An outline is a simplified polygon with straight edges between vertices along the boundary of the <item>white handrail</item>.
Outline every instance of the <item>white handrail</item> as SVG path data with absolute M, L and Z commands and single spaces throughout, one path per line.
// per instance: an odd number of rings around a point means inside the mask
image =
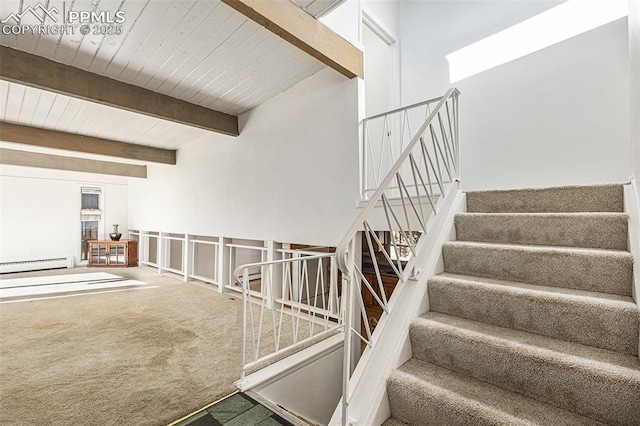
M 181 241 L 185 241 L 185 237 L 177 237 L 168 235 L 164 235 L 163 234 L 162 239 L 166 240 Z
M 217 246 L 221 244 L 217 241 L 212 241 L 195 239 L 191 239 L 190 242 L 193 243 L 209 245 L 215 245 Z
M 436 214 L 437 198 L 444 198 L 458 181 L 459 166 L 458 131 L 458 90 L 452 87 L 441 97 L 368 118 L 373 120 L 427 104 L 427 116 L 389 170 L 340 242 L 335 252 L 309 255 L 303 252 L 280 249 L 275 252 L 290 258 L 250 263 L 236 267 L 233 275 L 241 285 L 243 296 L 242 364 L 241 377 L 244 378 L 247 367 L 258 365 L 313 338 L 315 323 L 323 323 L 324 330 L 320 334 L 340 328 L 345 330 L 343 376 L 342 423 L 348 423 L 349 385 L 355 336 L 371 347 L 375 346 L 374 335 L 369 325 L 360 287 L 366 288 L 386 315 L 391 315 L 395 303 L 390 304 L 382 280 L 382 270 L 375 252 L 383 255 L 389 268 L 402 284 L 414 274 L 415 260 L 423 245 L 429 217 Z M 301 295 L 306 284 L 306 294 L 311 296 L 308 262 L 322 262 L 326 258 L 331 262 L 329 303 L 320 307 L 310 304 L 311 297 L 300 301 L 293 297 L 294 280 Z M 373 262 L 373 279 L 367 278 L 355 254 L 359 248 L 355 245 L 357 233 L 362 231 Z M 280 339 L 283 315 L 290 315 L 294 338 L 283 347 Z M 249 269 L 261 271 L 261 295 L 253 294 L 250 288 Z M 371 221 L 375 209 L 383 211 L 386 222 L 382 229 L 374 229 Z M 390 240 L 393 247 L 387 250 L 376 232 L 381 230 L 396 235 Z M 324 268 L 318 267 L 313 294 L 318 301 L 318 285 L 324 285 Z M 304 319 L 312 333 L 303 339 L 298 339 L 299 325 Z M 260 345 L 263 335 L 274 338 L 273 350 L 267 351 Z M 406 264 L 398 258 L 402 247 L 409 252 L 409 260 Z M 337 282 L 338 270 L 343 274 L 342 293 L 339 299 Z M 249 248 L 261 250 L 266 248 L 228 244 L 230 248 Z M 359 310 L 363 317 L 364 331 L 360 330 Z M 248 343 L 253 350 L 250 354 L 253 359 L 247 360 Z M 254 304 L 260 308 L 259 316 L 253 314 Z M 375 332 L 380 333 L 385 322 L 381 322 Z M 271 318 L 271 328 L 263 323 Z
M 411 127 L 418 128 L 426 121 L 434 106 L 444 98 L 442 97 L 432 99 L 389 111 L 363 119 L 362 128 L 361 193 L 362 201 L 368 200 L 370 194 L 377 189 L 380 183 L 380 179 L 386 175 L 390 167 L 396 162 L 396 158 L 411 141 L 415 134 Z
M 429 105 L 433 100 L 375 116 L 368 119 L 384 118 L 383 128 L 384 136 L 389 142 L 392 135 L 388 121 L 388 114 L 403 113 L 406 119 L 406 109 L 427 104 L 427 117 L 402 152 L 394 162 L 338 245 L 336 251 L 336 260 L 347 287 L 343 292 L 345 311 L 345 334 L 343 368 L 342 425 L 349 424 L 350 380 L 353 367 L 352 363 L 353 353 L 360 345 L 353 345 L 354 335 L 370 347 L 376 346 L 374 336 L 380 335 L 387 321 L 381 321 L 374 335 L 370 327 L 361 288 L 366 289 L 383 311 L 383 315 L 391 315 L 394 304 L 390 305 L 387 299 L 387 291 L 383 283 L 381 268 L 383 264 L 396 276 L 400 285 L 415 275 L 415 260 L 424 245 L 430 216 L 436 214 L 437 197 L 446 197 L 448 188 L 457 183 L 459 174 L 458 89 L 450 88 L 431 111 Z M 366 243 L 371 259 L 373 280 L 367 278 L 355 254 L 361 248 L 356 245 L 358 231 L 363 233 L 363 252 Z M 374 209 L 384 212 L 385 225 L 372 224 L 375 219 Z M 391 243 L 383 244 L 378 235 L 377 231 L 385 231 L 390 237 Z M 399 256 L 401 247 L 409 251 L 408 260 L 404 265 Z M 402 146 L 402 132 L 400 134 L 399 146 Z M 364 332 L 359 325 L 364 323 Z M 379 260 L 379 254 L 385 258 Z
M 241 272 L 246 269 L 254 267 L 259 267 L 280 264 L 289 263 L 293 261 L 304 260 L 311 260 L 330 257 L 334 257 L 334 253 L 328 253 L 324 254 L 311 256 L 306 256 L 302 258 L 296 259 L 282 259 L 264 262 L 258 262 L 240 265 L 234 270 L 234 274 L 239 284 L 242 284 L 242 277 Z
M 387 111 L 382 113 L 371 116 L 364 119 L 364 121 L 368 121 L 400 112 L 412 109 L 432 103 L 440 101 L 443 97 L 438 97 L 424 101 L 423 101 L 406 106 Z
M 250 249 L 260 251 L 267 251 L 267 248 L 260 246 L 241 245 L 241 244 L 230 243 L 226 245 L 228 246 L 227 247 L 235 248 Z
M 450 97 L 459 95 L 461 93 L 455 88 L 450 88 L 440 100 L 434 110 L 425 121 L 416 134 L 389 171 L 383 181 L 379 184 L 378 188 L 361 211 L 338 245 L 336 250 L 338 265 L 341 272 L 348 275 L 349 271 L 346 262 L 346 251 L 350 242 L 358 231 L 361 229 L 361 225 L 380 200 L 387 187 L 416 145 L 424 133 L 443 106 Z
M 245 377 L 247 370 L 302 346 L 323 335 L 331 333 L 343 326 L 337 284 L 337 269 L 334 253 L 295 256 L 297 253 L 286 253 L 279 251 L 282 255 L 291 255 L 289 258 L 245 264 L 235 268 L 233 275 L 241 286 L 243 297 L 242 330 L 241 381 Z M 249 270 L 261 269 L 261 295 L 255 294 L 250 288 Z M 273 340 L 271 350 L 261 343 L 266 339 Z M 285 336 L 283 328 L 291 328 L 290 333 Z M 310 271 L 315 267 L 315 281 Z M 258 305 L 259 315 L 254 310 L 254 305 Z

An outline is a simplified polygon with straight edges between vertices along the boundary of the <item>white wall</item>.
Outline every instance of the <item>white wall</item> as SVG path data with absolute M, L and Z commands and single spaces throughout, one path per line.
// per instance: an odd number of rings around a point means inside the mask
M 633 168 L 633 173 L 637 181 L 640 182 L 640 0 L 629 0 L 629 38 L 630 68 L 631 84 L 630 88 L 631 110 L 631 135 Z
M 240 117 L 241 135 L 235 138 L 212 134 L 188 144 L 179 150 L 176 166 L 149 165 L 147 180 L 131 180 L 129 187 L 130 228 L 139 229 L 325 245 L 336 245 L 355 216 L 355 203 L 358 193 L 357 79 L 348 80 L 332 70 L 325 69 Z
M 289 371 L 287 375 L 273 382 L 269 382 L 253 390 L 268 401 L 279 405 L 316 424 L 325 425 L 329 423 L 342 395 L 342 370 L 343 346 L 339 346 L 306 365 Z
M 394 34 L 399 34 L 400 0 L 348 0 L 320 19 L 321 22 L 353 44 L 361 48 L 361 10 L 363 10 L 375 19 L 386 30 Z
M 75 256 L 78 263 L 80 252 L 80 186 L 85 185 L 103 186 L 103 205 L 105 235 L 110 232 L 113 224 L 118 224 L 126 239 L 128 201 L 127 180 L 122 178 L 91 174 L 49 170 L 3 165 L 0 169 L 0 262 L 32 260 L 58 257 Z
M 362 9 L 388 31 L 395 35 L 399 35 L 400 31 L 400 0 L 361 0 Z
M 463 189 L 490 189 L 626 181 L 630 175 L 629 112 L 629 78 L 626 19 L 622 19 L 506 64 L 455 83 L 461 89 L 461 146 Z M 401 5 L 400 19 L 402 48 L 402 103 L 407 104 L 441 95 L 450 87 L 447 62 L 445 55 L 506 28 L 558 4 L 557 2 L 523 1 L 458 1 L 454 2 L 404 1 Z
M 321 22 L 335 32 L 354 45 L 360 48 L 360 28 L 359 24 L 360 16 L 360 0 L 346 0 L 345 2 L 320 19 Z

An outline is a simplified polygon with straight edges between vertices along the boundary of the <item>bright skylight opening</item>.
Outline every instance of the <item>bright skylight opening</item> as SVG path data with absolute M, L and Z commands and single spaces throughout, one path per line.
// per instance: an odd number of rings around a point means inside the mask
M 564 3 L 493 35 L 446 55 L 449 64 L 450 82 L 455 82 L 511 61 L 624 17 L 628 15 L 628 0 L 570 0 Z

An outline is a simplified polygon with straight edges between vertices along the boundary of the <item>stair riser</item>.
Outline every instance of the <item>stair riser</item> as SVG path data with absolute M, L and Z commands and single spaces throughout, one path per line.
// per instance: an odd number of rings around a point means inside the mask
M 623 216 L 586 215 L 570 216 L 553 216 L 527 215 L 521 216 L 499 215 L 458 215 L 455 220 L 457 236 L 457 240 L 480 242 L 512 244 L 539 245 L 627 250 L 627 218 Z
M 467 425 L 482 426 L 502 425 L 506 426 L 514 424 L 512 416 L 501 422 L 496 422 L 495 418 L 484 419 L 478 409 L 471 406 L 464 406 L 436 387 L 421 386 L 418 381 L 404 375 L 401 381 L 399 375 L 394 375 L 387 381 L 387 390 L 392 417 L 411 425 L 434 425 L 463 426 Z M 410 385 L 406 386 L 409 381 Z
M 622 425 L 640 424 L 640 382 L 620 375 L 613 376 L 595 369 L 583 370 L 577 366 L 569 365 L 557 359 L 534 356 L 517 346 L 508 346 L 491 343 L 460 333 L 455 329 L 442 327 L 431 323 L 414 323 L 410 331 L 414 357 L 468 376 L 473 378 L 576 413 L 611 424 Z
M 622 185 L 603 185 L 599 186 L 568 187 L 503 191 L 493 191 L 471 192 L 467 193 L 467 211 L 483 213 L 507 213 L 512 212 L 516 213 L 557 212 L 622 212 L 624 208 L 623 189 Z
M 480 285 L 441 278 L 437 278 L 429 282 L 428 289 L 430 308 L 433 311 L 495 325 L 534 333 L 558 339 L 611 350 L 632 355 L 638 355 L 639 317 L 635 305 L 623 308 L 604 303 L 588 303 L 578 299 L 560 298 L 548 293 L 515 291 L 505 286 L 489 285 Z
M 594 254 L 581 251 L 577 252 L 546 250 L 530 250 L 514 248 L 499 248 L 479 246 L 467 246 L 450 243 L 443 246 L 445 272 L 533 284 L 616 294 L 627 296 L 631 296 L 632 272 L 633 259 L 629 256 Z

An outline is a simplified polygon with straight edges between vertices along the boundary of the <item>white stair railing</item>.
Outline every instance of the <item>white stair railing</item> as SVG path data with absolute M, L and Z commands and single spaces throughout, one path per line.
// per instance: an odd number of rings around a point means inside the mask
M 373 193 L 378 189 L 381 181 L 395 164 L 405 148 L 411 141 L 420 127 L 430 115 L 434 108 L 442 98 L 439 97 L 372 116 L 363 120 L 363 139 L 361 178 L 361 196 L 363 200 L 368 200 Z
M 242 265 L 235 269 L 234 275 L 242 287 L 243 299 L 242 326 L 241 383 L 247 373 L 265 366 L 279 357 L 291 355 L 297 348 L 302 348 L 337 331 L 343 327 L 342 312 L 340 304 L 335 253 L 318 254 L 293 250 L 278 250 L 283 259 Z M 251 279 L 249 274 L 257 268 L 263 271 L 259 282 Z M 251 290 L 251 286 L 260 286 L 261 292 Z
M 341 330 L 345 331 L 343 374 L 342 423 L 349 424 L 348 408 L 350 396 L 350 380 L 354 367 L 355 336 L 373 349 L 378 334 L 382 332 L 385 321 L 380 322 L 374 334 L 369 326 L 361 290 L 366 288 L 383 311 L 383 316 L 392 313 L 393 303 L 389 303 L 382 280 L 381 267 L 386 267 L 396 276 L 400 287 L 409 279 L 416 276 L 415 261 L 424 246 L 430 219 L 437 214 L 438 199 L 444 198 L 459 177 L 458 106 L 459 91 L 452 87 L 443 97 L 427 101 L 366 119 L 365 128 L 370 130 L 376 120 L 383 120 L 384 136 L 377 149 L 389 149 L 392 164 L 385 165 L 385 155 L 370 156 L 375 169 L 374 181 L 377 185 L 375 190 L 367 189 L 366 178 L 369 172 L 363 170 L 363 196 L 368 201 L 334 252 L 318 255 L 311 253 L 295 254 L 291 251 L 279 250 L 284 259 L 240 265 L 233 274 L 241 286 L 243 295 L 242 362 L 241 382 L 249 371 L 256 370 L 279 357 L 283 357 L 323 336 Z M 356 244 L 361 231 L 372 261 L 376 279 L 371 282 L 365 277 L 356 253 L 361 248 Z M 250 272 L 261 269 L 260 292 L 252 291 Z M 381 231 L 397 235 L 400 240 L 392 239 L 389 251 L 377 234 Z M 412 117 L 423 116 L 415 133 L 411 131 Z M 374 148 L 371 138 L 365 137 L 365 152 L 371 153 Z M 382 254 L 385 265 L 375 256 L 376 251 Z M 342 285 L 339 292 L 338 275 L 342 273 Z M 403 249 L 407 252 L 403 259 L 399 256 Z M 385 226 L 378 225 L 382 215 Z M 384 179 L 379 176 L 386 171 Z
M 403 148 L 389 167 L 384 179 L 374 176 L 379 183 L 371 196 L 365 186 L 363 192 L 368 201 L 338 246 L 336 252 L 336 260 L 346 286 L 343 296 L 345 309 L 345 334 L 343 372 L 342 425 L 349 424 L 350 379 L 355 365 L 354 351 L 359 350 L 360 345 L 354 345 L 358 338 L 370 348 L 375 347 L 376 341 L 387 321 L 380 321 L 373 334 L 370 327 L 362 294 L 363 289 L 368 290 L 385 315 L 391 315 L 394 304 L 390 304 L 385 292 L 381 272 L 383 268 L 391 271 L 398 279 L 397 292 L 407 280 L 416 276 L 415 261 L 425 243 L 430 218 L 438 213 L 436 207 L 438 199 L 446 196 L 450 186 L 457 183 L 459 176 L 458 110 L 459 90 L 451 88 L 443 97 L 371 118 L 365 128 L 369 127 L 373 119 L 383 120 L 385 146 Z M 426 117 L 408 143 L 404 143 L 405 132 L 396 133 L 398 138 L 393 139 L 389 115 L 407 117 L 419 107 L 426 107 Z M 367 250 L 372 260 L 375 279 L 369 282 L 356 255 L 360 248 L 357 236 L 362 231 L 362 251 Z M 379 238 L 380 231 L 399 236 L 399 240 L 391 238 L 390 244 L 385 245 Z M 398 255 L 402 248 L 407 248 L 408 256 L 402 261 Z M 381 229 L 379 216 L 384 224 Z

